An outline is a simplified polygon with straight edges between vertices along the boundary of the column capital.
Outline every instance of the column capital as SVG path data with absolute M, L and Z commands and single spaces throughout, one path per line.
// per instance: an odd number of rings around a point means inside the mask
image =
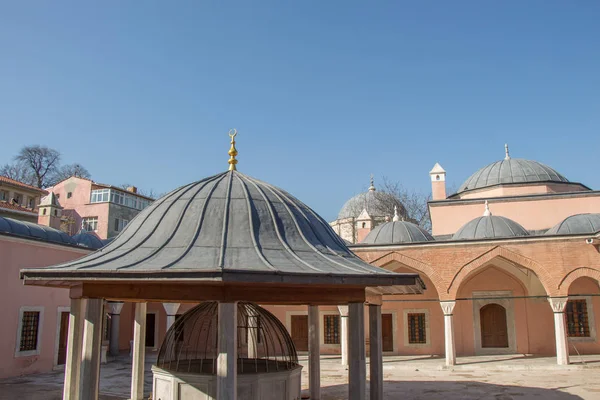
M 568 297 L 549 297 L 548 300 L 552 308 L 554 313 L 563 313 L 566 307 L 568 301 Z
M 123 302 L 107 302 L 106 305 L 107 310 L 109 314 L 114 315 L 120 315 L 121 312 L 124 304 Z
M 342 306 L 338 306 L 338 310 L 340 314 L 341 317 L 347 317 L 348 315 L 348 306 L 346 305 L 340 305 Z
M 440 301 L 440 305 L 445 316 L 446 315 L 452 315 L 454 307 L 455 307 L 456 303 L 456 301 L 452 300 L 454 301 Z
M 168 316 L 172 316 L 176 315 L 178 310 L 180 306 L 180 303 L 162 303 L 163 307 L 164 308 L 166 313 Z

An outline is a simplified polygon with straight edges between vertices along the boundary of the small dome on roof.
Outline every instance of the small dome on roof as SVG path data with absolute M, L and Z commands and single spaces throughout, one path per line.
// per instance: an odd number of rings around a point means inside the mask
M 417 225 L 413 223 L 405 221 L 392 221 L 379 225 L 369 233 L 361 243 L 366 244 L 394 244 L 420 242 L 433 241 L 434 239 L 428 232 Z
M 458 240 L 481 239 L 490 238 L 509 237 L 528 236 L 529 234 L 520 224 L 508 218 L 493 215 L 477 217 L 464 225 L 454 234 L 452 240 Z
M 397 198 L 391 194 L 377 191 L 374 185 L 373 178 L 371 178 L 371 184 L 367 192 L 360 193 L 349 199 L 343 206 L 338 215 L 338 219 L 352 218 L 356 218 L 360 215 L 362 211 L 366 209 L 367 213 L 372 217 L 391 217 L 393 214 L 394 207 L 398 207 L 401 214 L 405 215 L 405 208 Z
M 569 183 L 568 179 L 549 166 L 533 160 L 511 158 L 508 153 L 507 146 L 505 159 L 490 164 L 482 168 L 469 177 L 458 189 L 457 194 L 470 190 L 483 188 L 501 184 L 538 183 L 544 182 L 561 183 Z
M 2 232 L 25 237 L 34 238 L 45 241 L 63 244 L 69 244 L 73 245 L 76 244 L 69 235 L 64 232 L 47 226 L 19 220 L 11 219 L 13 218 L 0 217 L 0 232 Z
M 85 247 L 96 250 L 101 248 L 106 244 L 95 235 L 87 231 L 82 230 L 71 238 L 76 242 L 77 245 Z
M 600 214 L 596 213 L 588 213 L 584 214 L 579 214 L 568 217 L 547 231 L 545 235 L 584 234 L 591 234 L 600 231 Z

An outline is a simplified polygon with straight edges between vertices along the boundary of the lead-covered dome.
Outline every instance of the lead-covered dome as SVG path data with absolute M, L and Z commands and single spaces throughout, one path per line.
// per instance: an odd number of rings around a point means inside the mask
M 13 218 L 0 217 L 0 232 L 2 232 L 14 235 L 31 238 L 54 243 L 74 245 L 77 243 L 67 234 L 59 230 L 46 226 L 24 221 L 12 219 Z
M 92 233 L 88 232 L 82 230 L 71 238 L 76 242 L 77 245 L 95 250 L 102 248 L 106 244 L 102 240 Z
M 427 231 L 415 224 L 407 221 L 391 221 L 378 226 L 370 232 L 360 244 L 377 244 L 381 245 L 388 244 L 395 244 L 434 241 L 434 239 Z
M 377 191 L 371 179 L 371 184 L 367 192 L 359 193 L 348 200 L 343 206 L 338 215 L 338 219 L 353 218 L 357 218 L 364 209 L 372 217 L 391 217 L 396 206 L 401 215 L 405 215 L 405 208 L 401 202 L 396 197 L 389 193 Z
M 600 214 L 596 213 L 586 213 L 584 214 L 579 214 L 568 217 L 547 231 L 545 235 L 555 235 L 578 234 L 592 234 L 600 231 Z
M 453 236 L 452 240 L 466 240 L 491 238 L 512 237 L 526 236 L 530 234 L 518 223 L 506 217 L 491 215 L 484 215 L 484 216 L 473 219 L 461 227 Z

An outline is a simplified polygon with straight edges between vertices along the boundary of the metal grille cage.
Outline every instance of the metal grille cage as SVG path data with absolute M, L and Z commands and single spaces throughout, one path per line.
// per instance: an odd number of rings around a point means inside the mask
M 268 311 L 254 303 L 239 302 L 237 306 L 238 374 L 273 372 L 295 369 L 298 365 L 297 353 L 291 337 L 280 320 Z M 159 351 L 157 362 L 158 367 L 168 371 L 216 375 L 216 362 L 218 351 L 218 302 L 204 302 L 186 312 L 178 318 L 168 331 Z

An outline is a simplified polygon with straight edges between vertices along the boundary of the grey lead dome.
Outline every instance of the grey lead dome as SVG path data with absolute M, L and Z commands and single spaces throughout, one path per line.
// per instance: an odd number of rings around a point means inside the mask
M 128 273 L 139 278 L 176 277 L 184 279 L 219 279 L 238 280 L 245 273 L 246 278 L 282 282 L 290 280 L 309 279 L 313 282 L 351 282 L 354 276 L 364 282 L 378 283 L 402 281 L 407 278 L 368 264 L 356 257 L 323 219 L 307 206 L 283 190 L 235 171 L 228 171 L 179 188 L 159 199 L 136 216 L 116 239 L 100 250 L 78 260 L 43 270 L 35 270 L 35 274 L 57 276 L 59 270 L 72 276 L 107 278 L 122 277 Z
M 530 234 L 518 223 L 508 218 L 500 216 L 490 215 L 476 218 L 463 225 L 454 235 L 452 239 L 455 240 L 467 240 L 493 238 L 526 236 Z
M 545 235 L 583 234 L 592 234 L 600 231 L 600 214 L 594 213 L 588 213 L 584 214 L 579 214 L 568 217 L 547 231 Z
M 369 233 L 361 243 L 362 244 L 378 244 L 382 245 L 387 244 L 394 244 L 420 242 L 433 241 L 434 239 L 429 233 L 420 227 L 413 223 L 405 221 L 392 221 L 379 225 Z
M 550 167 L 536 161 L 524 159 L 510 158 L 489 164 L 476 172 L 465 181 L 460 187 L 456 193 L 464 192 L 470 190 L 483 188 L 500 184 L 529 183 L 544 182 L 565 183 L 569 183 L 568 179 Z

